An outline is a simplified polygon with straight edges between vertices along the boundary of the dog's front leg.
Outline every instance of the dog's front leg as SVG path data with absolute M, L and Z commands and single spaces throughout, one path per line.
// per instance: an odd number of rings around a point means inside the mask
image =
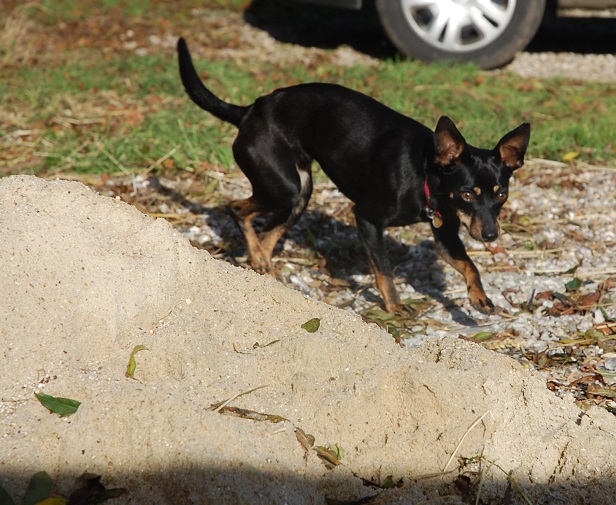
M 458 234 L 460 223 L 448 219 L 442 226 L 436 228 L 432 225 L 432 230 L 434 235 L 436 248 L 443 259 L 463 275 L 465 279 L 470 300 L 472 306 L 481 312 L 486 314 L 493 311 L 494 305 L 485 292 L 480 277 L 479 271 L 467 254 L 463 244 Z
M 377 287 L 380 292 L 383 299 L 385 309 L 391 313 L 403 313 L 409 310 L 407 306 L 402 303 L 394 285 L 392 269 L 385 253 L 384 242 L 384 231 L 382 226 L 378 226 L 359 215 L 356 209 L 355 213 L 359 234 L 366 249 L 371 269 L 375 276 L 376 283 Z

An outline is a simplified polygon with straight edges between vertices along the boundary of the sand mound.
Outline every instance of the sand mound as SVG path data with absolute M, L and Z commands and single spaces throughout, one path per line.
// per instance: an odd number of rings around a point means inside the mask
M 362 322 L 358 316 L 312 301 L 267 277 L 222 263 L 195 249 L 164 220 L 153 220 L 121 201 L 102 197 L 77 182 L 46 182 L 34 177 L 11 177 L 0 180 L 0 293 L 2 360 L 0 368 L 0 483 L 16 497 L 22 497 L 31 474 L 44 469 L 57 481 L 58 491 L 67 494 L 75 478 L 85 471 L 101 474 L 107 487 L 125 487 L 129 494 L 108 503 L 324 504 L 325 497 L 350 501 L 382 492 L 367 483 L 403 482 L 403 487 L 381 493 L 382 503 L 418 503 L 441 496 L 435 503 L 463 503 L 453 482 L 460 472 L 483 481 L 479 489 L 483 503 L 501 503 L 507 487 L 507 471 L 533 503 L 610 503 L 616 490 L 616 419 L 599 408 L 583 413 L 570 401 L 558 399 L 546 389 L 544 381 L 512 360 L 465 341 L 447 338 L 408 352 L 396 346 L 386 333 Z M 317 446 L 337 445 L 345 451 L 341 465 L 329 470 L 312 449 L 306 454 L 296 437 L 295 427 L 315 436 Z M 208 410 L 209 405 L 261 386 L 266 386 L 234 399 L 229 405 L 286 418 L 281 424 L 244 419 Z M 76 414 L 62 418 L 45 410 L 33 394 L 38 391 L 82 401 Z M 140 343 L 149 349 L 138 353 L 135 380 L 124 376 L 131 349 Z M 314 334 L 302 329 L 301 324 L 316 316 L 322 325 Z M 476 459 L 459 472 L 460 457 Z M 514 504 L 524 500 L 514 491 Z

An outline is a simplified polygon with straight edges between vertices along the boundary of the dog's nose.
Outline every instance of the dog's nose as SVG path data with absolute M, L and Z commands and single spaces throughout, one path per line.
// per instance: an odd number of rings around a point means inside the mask
M 498 237 L 498 231 L 495 229 L 488 229 L 484 228 L 482 231 L 482 238 L 484 242 L 491 242 L 497 239 Z

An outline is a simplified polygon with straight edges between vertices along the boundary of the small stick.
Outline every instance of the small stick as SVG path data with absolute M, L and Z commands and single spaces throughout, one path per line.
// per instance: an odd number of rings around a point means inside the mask
M 460 447 L 469 433 L 477 424 L 481 422 L 490 411 L 489 410 L 472 423 L 463 436 L 453 452 L 443 470 L 443 474 L 447 472 L 449 466 L 453 460 Z
M 215 412 L 219 412 L 231 402 L 239 397 L 244 395 L 249 394 L 257 390 L 267 387 L 269 385 L 263 385 L 244 392 L 241 392 L 230 398 L 221 403 L 214 411 Z

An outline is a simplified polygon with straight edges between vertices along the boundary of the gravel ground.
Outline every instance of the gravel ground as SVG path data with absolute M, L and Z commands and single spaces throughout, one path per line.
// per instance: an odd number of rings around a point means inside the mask
M 564 77 L 583 80 L 602 82 L 616 82 L 616 57 L 612 54 L 578 54 L 570 52 L 559 53 L 551 52 L 534 53 L 524 52 L 518 55 L 513 62 L 505 68 L 523 77 L 534 78 Z

